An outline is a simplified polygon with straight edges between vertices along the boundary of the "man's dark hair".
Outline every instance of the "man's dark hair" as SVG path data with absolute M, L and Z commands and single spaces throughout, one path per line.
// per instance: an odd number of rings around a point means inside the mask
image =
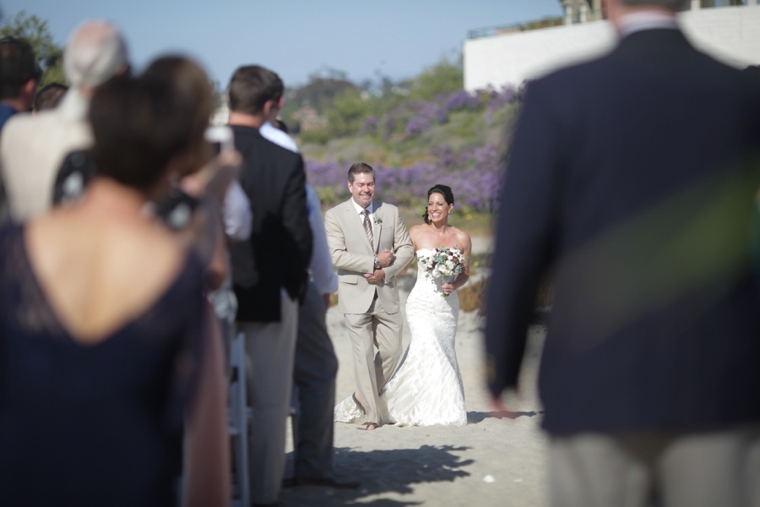
M 34 107 L 35 111 L 49 110 L 56 108 L 59 103 L 68 89 L 68 87 L 60 83 L 50 83 L 37 92 L 34 103 Z
M 41 76 L 41 71 L 36 62 L 34 51 L 29 43 L 22 39 L 9 37 L 0 40 L 0 99 L 12 99 L 19 96 L 23 87 L 29 80 L 34 79 L 39 83 Z
M 158 81 L 125 77 L 116 77 L 98 87 L 92 101 L 88 116 L 95 140 L 92 152 L 98 175 L 111 178 L 124 185 L 146 192 L 159 181 L 171 159 L 189 149 L 192 139 L 193 111 L 183 100 L 178 100 L 170 85 Z
M 348 181 L 353 184 L 356 174 L 362 173 L 371 174 L 374 182 L 375 180 L 375 171 L 372 167 L 367 164 L 362 162 L 358 162 L 351 165 L 348 171 Z
M 271 100 L 277 103 L 284 93 L 284 84 L 278 75 L 270 70 L 263 67 L 254 65 L 241 67 L 236 70 L 231 79 L 229 86 L 229 101 L 231 111 L 252 114 L 259 114 L 267 101 Z

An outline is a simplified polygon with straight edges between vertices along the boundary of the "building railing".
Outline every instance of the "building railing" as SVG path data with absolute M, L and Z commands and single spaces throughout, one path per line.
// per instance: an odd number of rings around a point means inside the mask
M 495 26 L 477 29 L 469 30 L 467 36 L 468 39 L 475 39 L 513 33 L 517 33 L 532 30 L 564 25 L 566 20 L 562 17 L 550 17 L 540 20 L 526 23 L 507 25 Z
M 467 39 L 475 39 L 500 35 L 572 24 L 580 24 L 605 19 L 606 15 L 603 9 L 591 9 L 585 2 L 580 4 L 580 8 L 575 12 L 571 9 L 566 9 L 566 15 L 562 17 L 550 17 L 540 20 L 526 23 L 495 26 L 469 30 L 467 34 Z M 719 7 L 760 5 L 760 0 L 693 0 L 686 10 L 693 10 Z

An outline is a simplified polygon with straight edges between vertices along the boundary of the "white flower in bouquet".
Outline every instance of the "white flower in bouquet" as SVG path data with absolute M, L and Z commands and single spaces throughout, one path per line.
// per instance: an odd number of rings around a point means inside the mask
M 442 246 L 435 250 L 429 259 L 425 259 L 423 263 L 426 270 L 436 277 L 443 277 L 445 283 L 453 283 L 458 275 L 464 272 L 464 259 L 462 253 L 459 249 Z M 449 297 L 444 292 L 443 297 Z

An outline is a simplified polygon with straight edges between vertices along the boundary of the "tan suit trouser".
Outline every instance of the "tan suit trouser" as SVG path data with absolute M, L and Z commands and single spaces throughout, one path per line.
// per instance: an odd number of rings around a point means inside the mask
M 247 355 L 250 362 L 248 385 L 252 409 L 249 443 L 249 464 L 251 493 L 253 504 L 269 504 L 277 501 L 285 469 L 286 422 L 289 415 L 294 363 L 295 347 L 298 324 L 298 303 L 283 293 L 281 297 L 281 321 L 269 323 L 238 322 L 238 330 L 245 333 Z
M 669 507 L 760 507 L 760 426 L 720 431 L 663 435 L 655 434 L 634 434 L 627 436 L 613 436 L 601 434 L 582 434 L 566 437 L 553 437 L 550 446 L 549 475 L 550 507 L 648 507 L 654 504 Z
M 389 314 L 385 312 L 378 298 L 375 298 L 367 313 L 361 314 L 344 314 L 352 344 L 356 385 L 364 406 L 367 422 L 379 422 L 377 407 L 378 394 L 395 371 L 401 358 L 402 352 L 402 339 L 401 335 L 403 324 L 401 313 Z

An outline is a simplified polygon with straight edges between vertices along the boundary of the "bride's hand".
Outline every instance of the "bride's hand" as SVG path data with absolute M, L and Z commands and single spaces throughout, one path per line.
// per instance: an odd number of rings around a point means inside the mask
M 456 290 L 453 284 L 449 283 L 444 283 L 441 288 L 443 293 L 449 295 Z

